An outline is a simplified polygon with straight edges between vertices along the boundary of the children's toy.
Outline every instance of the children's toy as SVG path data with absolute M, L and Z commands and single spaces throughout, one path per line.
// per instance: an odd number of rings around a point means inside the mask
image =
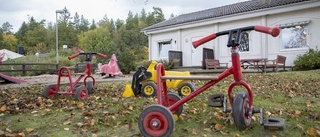
M 249 84 L 242 80 L 242 73 L 240 67 L 240 57 L 238 48 L 241 35 L 241 32 L 253 30 L 271 35 L 274 37 L 278 36 L 280 32 L 280 28 L 272 28 L 261 26 L 251 26 L 219 32 L 208 36 L 192 43 L 195 48 L 196 48 L 200 45 L 223 35 L 229 35 L 227 46 L 231 48 L 231 54 L 232 66 L 224 71 L 218 76 L 170 76 L 165 73 L 162 63 L 157 65 L 157 92 L 158 104 L 151 105 L 144 109 L 140 115 L 138 121 L 138 126 L 143 136 L 170 136 L 174 128 L 175 124 L 173 114 L 179 116 L 182 112 L 183 108 L 183 104 L 190 100 L 225 78 L 233 74 L 234 82 L 231 83 L 228 89 L 228 98 L 232 109 L 228 109 L 227 104 L 227 99 L 221 94 L 211 95 L 208 101 L 210 106 L 222 107 L 225 113 L 231 112 L 236 127 L 240 130 L 247 128 L 251 123 L 253 113 L 260 113 L 260 123 L 267 129 L 274 129 L 283 130 L 285 127 L 285 123 L 284 119 L 278 118 L 267 118 L 266 122 L 263 122 L 263 116 L 262 109 L 255 109 L 253 105 L 253 93 Z M 189 95 L 181 99 L 178 95 L 172 93 L 168 93 L 166 81 L 164 81 L 170 79 L 183 79 L 192 80 L 196 79 L 203 80 L 209 80 L 207 83 Z M 242 86 L 246 88 L 247 92 L 239 92 L 234 96 L 232 93 L 232 89 L 236 86 Z
M 101 53 L 89 52 L 84 52 L 80 53 L 77 53 L 67 58 L 70 60 L 80 55 L 85 55 L 85 61 L 87 62 L 86 69 L 75 82 L 72 82 L 71 74 L 69 69 L 66 67 L 62 67 L 59 69 L 58 76 L 58 80 L 57 85 L 53 84 L 47 85 L 44 89 L 42 93 L 42 95 L 46 98 L 53 98 L 56 94 L 60 94 L 75 95 L 76 99 L 80 101 L 82 101 L 86 99 L 88 95 L 89 94 L 93 93 L 94 88 L 95 84 L 95 79 L 91 74 L 91 66 L 90 62 L 92 58 L 93 55 L 97 55 L 101 57 L 106 59 L 108 57 L 107 56 Z M 61 83 L 60 84 L 62 76 L 63 77 L 67 77 L 69 80 L 70 84 L 66 91 L 60 91 Z M 84 77 L 84 82 L 83 80 L 84 86 L 79 83 Z
M 114 76 L 121 76 L 123 75 L 117 63 L 117 59 L 115 54 L 114 53 L 111 57 L 111 58 L 108 64 L 103 65 L 99 66 L 98 64 L 99 71 L 101 75 L 101 76 L 108 75 L 111 77 Z
M 123 95 L 123 97 L 130 97 L 134 95 L 138 95 L 141 94 L 145 96 L 155 96 L 157 93 L 157 85 L 156 81 L 157 81 L 156 65 L 159 64 L 155 61 L 152 61 L 148 68 L 149 69 L 147 69 L 143 67 L 139 67 L 138 71 L 133 75 L 132 84 L 131 86 L 127 84 Z M 177 89 L 180 96 L 186 96 L 192 93 L 195 89 L 195 87 L 191 80 L 185 79 L 176 79 L 174 80 L 166 80 L 166 84 L 168 88 L 170 88 Z M 169 76 L 190 76 L 190 72 L 188 71 L 183 72 L 173 71 L 165 71 L 165 74 Z

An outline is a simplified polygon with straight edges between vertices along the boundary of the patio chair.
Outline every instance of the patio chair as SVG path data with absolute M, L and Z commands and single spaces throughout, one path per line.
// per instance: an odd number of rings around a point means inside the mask
M 281 55 L 277 55 L 277 58 L 275 60 L 268 60 L 269 63 L 270 61 L 273 63 L 271 64 L 266 64 L 266 68 L 272 68 L 274 72 L 278 72 L 278 68 L 283 68 L 283 71 L 285 71 L 285 67 L 286 57 Z
M 205 59 L 206 70 L 207 69 L 212 69 L 210 68 L 219 69 L 227 69 L 228 67 L 228 63 L 220 63 L 219 60 L 213 59 Z

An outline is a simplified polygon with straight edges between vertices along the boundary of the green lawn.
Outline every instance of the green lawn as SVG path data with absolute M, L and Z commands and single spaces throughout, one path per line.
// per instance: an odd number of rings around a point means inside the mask
M 138 117 L 144 108 L 157 102 L 155 98 L 136 97 L 132 98 L 122 98 L 121 95 L 125 88 L 125 84 L 130 83 L 130 81 L 119 83 L 98 83 L 99 89 L 94 93 L 84 102 L 75 101 L 74 96 L 59 95 L 52 99 L 45 99 L 40 95 L 45 85 L 37 85 L 30 87 L 19 89 L 8 89 L 0 91 L 0 136 L 39 136 L 44 137 L 48 136 L 53 137 L 68 136 L 72 137 L 87 136 L 127 136 L 141 136 L 137 124 Z M 251 136 L 255 137 L 260 136 L 264 137 L 275 136 L 279 137 L 314 136 L 320 136 L 320 70 L 295 72 L 295 71 L 261 74 L 260 73 L 244 74 L 244 80 L 249 83 L 254 93 L 254 107 L 264 109 L 264 115 L 270 117 L 280 117 L 286 119 L 286 129 L 283 131 L 273 131 L 265 130 L 259 123 L 259 114 L 253 116 L 252 126 L 243 131 L 239 131 L 234 124 L 231 115 L 223 113 L 221 108 L 207 107 L 207 97 L 211 94 L 220 93 L 227 94 L 228 86 L 232 80 L 232 76 L 224 81 L 217 84 L 195 98 L 184 104 L 184 109 L 180 118 L 176 121 L 175 128 L 172 134 L 173 137 L 198 136 L 202 137 L 221 136 Z M 194 81 L 198 89 L 206 81 Z M 245 91 L 243 87 L 238 87 L 232 92 Z

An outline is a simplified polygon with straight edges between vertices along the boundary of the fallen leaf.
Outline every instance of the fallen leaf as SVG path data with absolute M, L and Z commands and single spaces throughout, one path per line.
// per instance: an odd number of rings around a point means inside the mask
M 85 105 L 81 102 L 78 102 L 77 105 L 78 108 L 81 108 Z
M 70 129 L 68 128 L 64 128 L 64 130 L 68 131 Z
M 63 122 L 63 125 L 68 125 L 72 122 L 68 120 L 68 121 Z
M 176 122 L 179 118 L 175 113 L 173 116 L 173 117 Z
M 223 127 L 224 126 L 220 124 L 216 124 L 214 127 L 215 131 L 221 131 L 221 130 Z
M 31 128 L 26 128 L 25 131 L 29 133 L 35 130 Z
M 197 135 L 197 131 L 194 129 L 192 129 L 192 133 L 193 135 Z
M 133 110 L 133 107 L 131 106 L 130 105 L 128 109 L 130 110 Z
M 312 137 L 319 137 L 317 131 L 313 128 L 309 127 L 307 130 L 307 134 Z
M 25 137 L 25 135 L 22 131 L 22 133 L 17 133 L 19 134 L 14 137 Z
M 312 106 L 310 101 L 307 101 L 306 103 L 307 107 L 311 107 Z
M 3 105 L 0 109 L 2 112 L 6 111 L 6 105 Z
M 302 114 L 301 113 L 301 111 L 297 110 L 295 110 L 295 114 L 298 115 Z
M 303 131 L 304 131 L 304 128 L 299 124 L 297 124 L 297 128 Z
M 4 130 L 10 133 L 12 132 L 12 130 L 8 128 L 7 128 Z

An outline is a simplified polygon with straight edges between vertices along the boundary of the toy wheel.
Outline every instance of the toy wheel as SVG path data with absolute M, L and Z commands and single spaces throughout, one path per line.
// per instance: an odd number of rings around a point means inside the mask
M 169 102 L 163 102 L 163 104 L 161 105 L 168 107 L 169 107 L 180 100 L 182 99 L 176 94 L 172 93 L 168 93 L 168 96 Z M 183 105 L 180 106 L 176 109 L 172 111 L 172 113 L 178 115 L 176 116 L 180 116 L 181 112 L 182 114 L 183 109 Z M 164 97 L 161 98 L 164 99 Z
M 181 83 L 178 88 L 178 94 L 181 96 L 186 96 L 190 95 L 194 90 L 195 92 L 195 88 L 194 84 L 193 84 L 189 82 L 183 82 L 185 83 Z
M 150 81 L 148 82 L 147 82 L 143 84 L 141 90 L 142 88 L 142 93 L 143 95 L 148 97 L 151 96 L 155 96 L 157 92 L 156 89 L 157 91 L 157 86 L 154 82 Z
M 92 94 L 94 92 L 93 83 L 92 81 L 88 81 L 87 83 L 86 81 L 86 86 L 88 93 L 88 94 Z
M 43 97 L 48 98 L 46 99 L 50 98 L 53 98 L 58 92 L 57 86 L 55 85 L 47 85 L 44 89 L 42 93 Z
M 232 114 L 234 121 L 234 122 L 236 126 L 239 130 L 242 130 L 246 128 L 251 124 L 252 116 L 250 113 L 251 109 L 250 110 L 249 99 L 248 95 L 243 92 L 239 92 L 241 93 L 237 93 L 234 100 L 233 99 Z
M 80 86 L 76 88 L 75 96 L 77 100 L 82 101 L 86 99 L 88 94 L 87 88 L 83 85 Z
M 175 124 L 173 116 L 169 109 L 168 109 L 164 106 L 157 104 L 153 105 L 152 105 L 144 109 L 140 115 L 138 121 L 138 126 L 140 131 L 143 136 L 147 137 L 151 137 L 170 136 L 174 128 Z

